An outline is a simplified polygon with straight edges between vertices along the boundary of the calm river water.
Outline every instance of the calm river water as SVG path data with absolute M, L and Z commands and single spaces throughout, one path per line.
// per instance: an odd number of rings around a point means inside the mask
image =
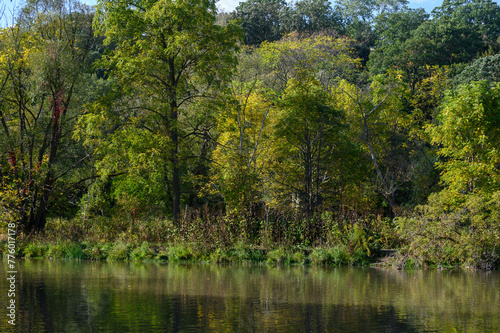
M 435 270 L 400 271 L 371 268 L 357 268 L 327 269 L 316 267 L 225 266 L 209 265 L 108 263 L 72 261 L 24 261 L 17 263 L 16 326 L 9 326 L 6 305 L 9 299 L 5 260 L 1 264 L 0 298 L 2 306 L 0 325 L 0 332 L 231 332 L 500 332 L 500 272 L 439 271 Z

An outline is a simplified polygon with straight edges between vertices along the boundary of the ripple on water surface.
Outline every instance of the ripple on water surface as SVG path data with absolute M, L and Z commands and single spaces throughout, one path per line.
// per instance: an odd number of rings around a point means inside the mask
M 372 268 L 326 269 L 315 267 L 296 267 L 284 268 L 265 266 L 174 265 L 109 263 L 70 261 L 42 261 L 32 260 L 18 263 L 16 305 L 16 327 L 9 326 L 5 315 L 0 322 L 1 332 L 239 332 L 441 332 L 445 331 L 472 332 L 500 332 L 500 272 L 479 272 L 426 270 L 405 272 Z M 7 280 L 2 278 L 0 298 L 4 305 L 7 300 Z

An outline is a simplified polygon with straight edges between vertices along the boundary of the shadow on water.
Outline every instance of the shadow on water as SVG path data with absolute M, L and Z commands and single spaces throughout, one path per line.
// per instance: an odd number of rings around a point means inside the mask
M 202 331 L 223 332 L 364 332 L 440 332 L 445 331 L 500 332 L 500 272 L 475 272 L 426 270 L 407 272 L 369 268 L 324 269 L 315 267 L 293 267 L 285 268 L 261 266 L 173 265 L 108 263 L 71 261 L 63 262 L 38 261 L 19 262 L 17 281 L 16 328 L 8 324 L 5 315 L 0 322 L 0 332 L 194 332 Z M 0 297 L 2 304 L 7 304 L 6 281 L 2 278 Z

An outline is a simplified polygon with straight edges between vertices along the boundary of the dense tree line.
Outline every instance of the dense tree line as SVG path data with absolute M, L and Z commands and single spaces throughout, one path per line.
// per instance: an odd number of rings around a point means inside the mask
M 213 0 L 99 0 L 96 9 L 66 0 L 29 0 L 11 27 L 3 28 L 0 35 L 0 213 L 3 221 L 15 220 L 24 233 L 43 231 L 48 217 L 91 219 L 99 216 L 148 219 L 170 218 L 179 226 L 191 210 L 208 209 L 234 222 L 235 228 L 251 238 L 282 218 L 310 221 L 312 236 L 318 219 L 328 212 L 340 220 L 382 216 L 393 218 L 413 254 L 430 242 L 442 252 L 466 244 L 474 244 L 473 254 L 494 263 L 499 257 L 500 133 L 500 87 L 499 83 L 500 7 L 490 0 L 446 0 L 431 12 L 408 8 L 406 0 L 344 1 L 303 0 L 289 3 L 275 0 L 247 0 L 229 14 L 219 13 Z M 442 237 L 438 248 L 432 235 Z

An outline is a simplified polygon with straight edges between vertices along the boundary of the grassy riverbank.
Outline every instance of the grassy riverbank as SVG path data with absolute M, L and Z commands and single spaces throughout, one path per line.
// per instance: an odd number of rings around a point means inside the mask
M 226 263 L 260 263 L 294 265 L 306 264 L 336 266 L 360 266 L 374 264 L 394 267 L 398 269 L 428 267 L 460 267 L 491 270 L 498 268 L 498 255 L 497 236 L 492 232 L 474 233 L 474 239 L 466 238 L 467 234 L 455 239 L 437 234 L 424 234 L 420 232 L 421 222 L 406 218 L 392 220 L 375 216 L 353 219 L 341 219 L 325 214 L 308 220 L 291 217 L 268 221 L 241 220 L 199 215 L 184 220 L 176 227 L 170 220 L 157 218 L 139 219 L 127 216 L 86 220 L 80 218 L 68 219 L 54 218 L 49 220 L 44 233 L 27 236 L 21 233 L 16 239 L 17 258 L 70 259 L 121 261 L 180 261 Z M 6 254 L 8 247 L 6 239 L 0 239 L 0 253 Z
M 304 264 L 347 266 L 367 265 L 376 261 L 380 249 L 397 243 L 397 237 L 389 233 L 391 229 L 388 220 L 361 221 L 354 223 L 338 223 L 324 215 L 314 226 L 322 225 L 320 234 L 314 235 L 310 234 L 310 223 L 293 223 L 269 224 L 266 230 L 264 223 L 254 221 L 237 223 L 223 220 L 216 224 L 199 219 L 176 227 L 168 220 L 159 219 L 143 220 L 117 219 L 96 219 L 91 221 L 56 219 L 49 220 L 45 233 L 37 235 L 18 237 L 17 243 L 18 257 L 31 258 L 136 261 L 148 260 L 171 261 L 190 261 L 224 263 L 237 263 Z M 248 231 L 252 228 L 258 230 L 258 234 L 250 238 Z M 0 251 L 6 252 L 7 244 L 2 240 Z

